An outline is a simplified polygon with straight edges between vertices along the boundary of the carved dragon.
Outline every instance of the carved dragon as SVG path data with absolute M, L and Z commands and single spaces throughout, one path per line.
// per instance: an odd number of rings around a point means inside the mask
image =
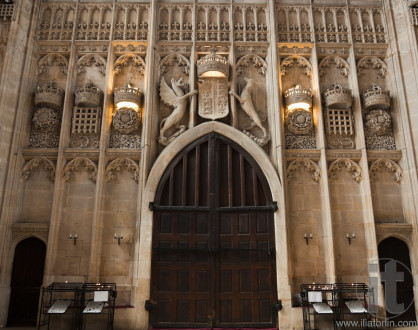
M 185 125 L 179 125 L 179 123 L 183 117 L 186 110 L 187 103 L 187 99 L 192 95 L 197 94 L 197 90 L 184 94 L 182 88 L 185 84 L 183 78 L 176 81 L 173 77 L 171 80 L 172 90 L 167 84 L 163 78 L 160 84 L 160 94 L 162 102 L 174 109 L 170 115 L 162 120 L 160 124 L 160 135 L 158 139 L 159 143 L 165 146 L 169 144 L 172 140 L 181 134 L 185 131 Z M 180 130 L 168 138 L 164 135 L 167 130 L 174 126 L 174 127 Z

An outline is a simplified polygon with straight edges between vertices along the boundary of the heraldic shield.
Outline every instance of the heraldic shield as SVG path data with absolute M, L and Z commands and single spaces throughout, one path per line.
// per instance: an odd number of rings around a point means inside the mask
M 227 78 L 219 77 L 204 77 L 199 78 L 199 82 L 198 86 L 199 92 L 199 107 L 198 112 L 200 116 L 204 118 L 213 120 L 225 117 L 229 114 L 228 99 L 228 82 Z

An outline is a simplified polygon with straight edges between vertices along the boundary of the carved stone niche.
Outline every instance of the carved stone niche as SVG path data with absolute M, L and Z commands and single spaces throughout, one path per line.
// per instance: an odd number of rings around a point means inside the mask
M 214 120 L 226 117 L 229 113 L 228 100 L 228 87 L 229 65 L 228 60 L 224 57 L 216 54 L 213 52 L 210 54 L 205 56 L 197 61 L 197 71 L 199 79 L 198 89 L 199 91 L 199 104 L 198 113 L 202 118 Z
M 39 86 L 35 92 L 35 98 L 34 102 L 36 107 L 45 107 L 54 109 L 58 109 L 62 108 L 64 96 L 64 91 L 60 88 L 56 87 L 55 82 L 51 81 L 43 85 Z
M 352 102 L 352 97 L 351 90 L 345 88 L 341 85 L 334 85 L 334 87 L 325 91 L 324 95 L 326 127 L 326 131 L 328 147 L 332 149 L 351 149 L 355 146 L 353 137 L 354 133 L 354 128 L 351 108 Z
M 363 99 L 365 111 L 364 116 L 364 124 L 366 136 L 366 145 L 367 149 L 377 149 L 394 150 L 396 147 L 392 131 L 392 121 L 390 113 L 390 92 L 383 90 L 380 86 L 374 85 L 372 89 L 366 90 L 363 94 Z
M 311 133 L 313 128 L 313 119 L 311 110 L 312 104 L 312 93 L 310 89 L 303 88 L 301 84 L 296 85 L 296 86 L 285 91 L 284 98 L 285 96 L 286 112 L 286 122 L 288 130 L 292 133 L 296 135 L 305 135 Z

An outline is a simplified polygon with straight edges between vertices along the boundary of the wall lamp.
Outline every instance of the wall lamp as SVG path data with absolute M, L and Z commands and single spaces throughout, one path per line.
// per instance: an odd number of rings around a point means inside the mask
M 123 239 L 123 235 L 122 234 L 118 235 L 115 233 L 114 235 L 114 239 L 117 239 L 118 241 L 118 245 L 120 245 L 120 240 Z
M 304 236 L 305 242 L 306 240 L 306 245 L 310 244 L 309 243 L 309 240 L 312 239 L 313 239 L 313 235 L 311 232 L 309 236 L 305 233 Z
M 69 237 L 69 239 L 72 239 L 74 244 L 75 246 L 76 244 L 76 243 L 78 236 L 76 232 L 73 236 L 70 232 Z
M 132 86 L 128 83 L 118 87 L 114 89 L 114 104 L 117 110 L 123 108 L 129 108 L 139 112 L 139 109 L 142 95 L 142 91 L 138 88 Z
M 355 233 L 352 233 L 351 237 L 349 233 L 348 234 L 347 232 L 346 237 L 348 241 L 349 245 L 351 245 L 351 240 L 356 238 L 356 237 Z

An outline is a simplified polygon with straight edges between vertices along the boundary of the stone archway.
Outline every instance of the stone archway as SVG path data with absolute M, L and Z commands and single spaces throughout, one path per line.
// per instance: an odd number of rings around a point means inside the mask
M 44 242 L 34 237 L 30 237 L 23 240 L 16 245 L 13 266 L 11 281 L 11 289 L 8 318 L 8 325 L 31 326 L 35 326 L 37 317 L 38 306 L 40 290 L 42 284 L 44 269 L 46 246 Z
M 411 270 L 411 266 L 409 249 L 406 243 L 399 239 L 394 237 L 388 237 L 380 242 L 378 246 L 380 272 L 385 294 L 386 315 L 389 320 L 398 321 L 412 321 L 416 320 L 414 299 L 413 280 L 413 276 Z
M 167 168 L 159 184 L 153 206 L 154 213 L 151 290 L 151 301 L 153 305 L 150 321 L 152 327 L 190 327 L 194 328 L 209 327 L 274 327 L 277 322 L 277 312 L 274 308 L 277 302 L 275 254 L 275 241 L 273 215 L 276 210 L 266 178 L 254 159 L 234 142 L 218 134 L 211 133 L 192 143 L 176 156 Z
M 272 199 L 278 202 L 278 211 L 274 212 L 274 223 L 277 286 L 277 298 L 282 301 L 283 309 L 280 313 L 280 324 L 287 324 L 291 322 L 291 292 L 289 282 L 288 257 L 285 213 L 280 211 L 284 206 L 284 197 L 282 191 L 282 183 L 270 158 L 256 143 L 243 133 L 229 126 L 219 122 L 214 121 L 205 123 L 187 131 L 166 147 L 154 163 L 147 180 L 142 198 L 140 229 L 141 236 L 138 247 L 137 280 L 138 285 L 135 297 L 134 304 L 143 306 L 150 298 L 151 276 L 152 234 L 153 226 L 153 213 L 149 208 L 149 204 L 154 201 L 158 185 L 167 167 L 177 154 L 194 141 L 212 132 L 220 134 L 240 145 L 257 163 L 265 176 L 271 191 Z M 135 326 L 141 328 L 149 328 L 149 312 L 141 308 L 136 315 Z

